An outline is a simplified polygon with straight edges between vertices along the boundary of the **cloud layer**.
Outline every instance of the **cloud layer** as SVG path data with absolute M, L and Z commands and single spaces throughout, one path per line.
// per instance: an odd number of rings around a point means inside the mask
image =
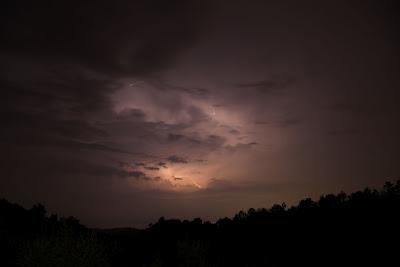
M 274 202 L 293 202 L 305 195 L 316 195 L 329 191 L 379 185 L 386 179 L 399 177 L 399 94 L 398 5 L 397 1 L 340 1 L 334 4 L 314 1 L 253 1 L 140 1 L 56 1 L 4 1 L 0 5 L 0 71 L 1 165 L 0 195 L 23 203 L 45 202 L 52 210 L 74 215 L 93 226 L 143 226 L 162 216 L 215 218 L 230 215 L 242 208 L 266 206 Z

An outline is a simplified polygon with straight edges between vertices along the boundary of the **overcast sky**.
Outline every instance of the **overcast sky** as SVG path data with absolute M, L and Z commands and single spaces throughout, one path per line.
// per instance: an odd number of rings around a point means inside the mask
M 51 212 L 75 216 L 87 225 L 96 227 L 145 226 L 162 216 L 181 218 L 201 217 L 210 220 L 232 215 L 241 209 L 268 207 L 272 204 L 285 202 L 290 205 L 305 197 L 317 197 L 324 193 L 356 190 L 366 186 L 379 187 L 386 181 L 400 178 L 400 143 L 399 6 L 398 1 L 241 1 L 204 0 L 192 1 L 133 0 L 97 1 L 30 1 L 2 0 L 0 4 L 0 78 L 1 94 L 0 169 L 0 196 L 28 206 L 38 202 L 44 203 Z

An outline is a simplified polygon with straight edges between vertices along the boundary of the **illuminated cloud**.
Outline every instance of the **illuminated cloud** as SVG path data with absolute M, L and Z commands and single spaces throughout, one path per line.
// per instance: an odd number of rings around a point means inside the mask
M 399 177 L 399 74 L 398 6 L 392 1 L 375 3 L 355 1 L 320 2 L 296 1 L 219 1 L 203 0 L 149 1 L 145 0 L 83 1 L 76 3 L 60 0 L 54 6 L 42 1 L 27 1 L 22 5 L 15 1 L 2 1 L 0 5 L 0 41 L 1 131 L 0 194 L 15 201 L 22 199 L 28 204 L 43 202 L 55 211 L 71 213 L 92 226 L 145 225 L 161 216 L 217 218 L 230 215 L 242 208 L 267 206 L 276 201 L 292 202 L 305 195 L 318 195 L 327 191 L 352 190 L 365 185 L 380 186 L 385 177 Z

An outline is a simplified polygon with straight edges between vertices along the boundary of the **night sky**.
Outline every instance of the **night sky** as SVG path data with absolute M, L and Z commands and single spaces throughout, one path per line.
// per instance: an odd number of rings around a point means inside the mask
M 384 181 L 400 179 L 400 112 L 399 1 L 309 1 L 135 0 L 93 1 L 1 0 L 0 5 L 0 149 L 0 196 L 28 206 L 41 201 L 52 212 L 74 216 L 91 227 L 145 226 L 162 216 L 186 219 L 197 217 L 210 220 L 232 215 L 241 209 L 268 207 L 274 203 L 294 204 L 303 197 L 317 197 L 321 194 L 381 186 Z

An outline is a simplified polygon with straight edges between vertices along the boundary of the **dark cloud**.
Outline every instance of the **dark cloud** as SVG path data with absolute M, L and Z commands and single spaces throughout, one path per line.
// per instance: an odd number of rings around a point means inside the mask
M 204 10 L 200 1 L 173 1 L 166 4 L 161 1 L 128 1 L 122 0 L 111 3 L 104 1 L 89 1 L 74 3 L 67 1 L 58 1 L 56 6 L 48 1 L 21 4 L 14 1 L 4 1 L 0 4 L 2 28 L 0 36 L 0 54 L 4 56 L 0 64 L 0 85 L 5 93 L 1 99 L 2 120 L 6 125 L 7 131 L 3 132 L 1 139 L 8 143 L 44 144 L 65 146 L 114 152 L 131 153 L 124 149 L 114 148 L 104 144 L 99 140 L 106 140 L 111 125 L 116 123 L 110 96 L 117 88 L 116 80 L 125 75 L 147 75 L 166 67 L 172 62 L 177 54 L 190 46 L 197 36 L 202 23 Z M 136 122 L 136 130 L 145 136 L 158 125 L 143 123 L 145 114 L 141 110 L 132 108 L 121 113 L 119 117 L 130 118 Z M 192 116 L 198 116 L 195 110 L 191 110 Z
M 218 148 L 221 148 L 224 144 L 226 142 L 226 138 L 222 136 L 216 135 L 208 135 L 206 139 L 202 140 L 203 144 L 203 145 L 207 146 L 210 150 L 214 150 Z
M 243 83 L 239 83 L 235 85 L 236 87 L 241 88 L 246 88 L 250 89 L 252 88 L 257 90 L 262 93 L 269 93 L 289 88 L 294 82 L 294 79 L 290 79 L 286 78 L 285 79 L 265 80 L 253 82 Z
M 150 166 L 144 168 L 147 170 L 154 171 L 156 171 L 160 170 L 160 168 L 151 166 Z
M 192 148 L 195 150 L 214 151 L 223 148 L 224 145 L 226 141 L 226 137 L 225 137 L 218 135 L 208 135 L 204 137 L 199 137 L 195 135 L 194 137 L 187 137 L 187 140 L 189 144 L 191 144 Z
M 161 90 L 171 90 L 184 93 L 189 95 L 195 98 L 206 98 L 210 95 L 210 90 L 205 88 L 189 87 L 188 87 L 172 84 L 170 82 L 157 78 L 152 77 L 152 79 L 148 81 L 151 84 L 157 88 Z
M 129 109 L 125 109 L 120 112 L 119 115 L 120 118 L 130 118 L 138 120 L 144 120 L 145 116 L 145 114 L 142 110 L 135 108 L 131 108 Z
M 31 56 L 51 61 L 57 60 L 63 62 L 72 61 L 98 69 L 109 71 L 143 73 L 152 72 L 166 66 L 180 50 L 187 48 L 196 37 L 201 24 L 203 8 L 200 1 L 169 1 L 168 4 L 162 1 L 135 1 L 119 0 L 112 3 L 105 1 L 87 1 L 76 3 L 68 1 L 58 1 L 57 6 L 47 1 L 20 4 L 14 1 L 2 1 L 1 15 L 3 28 L 1 43 L 2 50 L 22 52 Z
M 232 129 L 228 132 L 231 134 L 236 135 L 240 134 L 240 131 L 239 131 L 235 129 Z
M 168 134 L 167 140 L 170 142 L 175 142 L 182 139 L 183 137 L 184 139 L 184 135 L 178 134 L 170 134 L 172 133 Z
M 189 162 L 184 158 L 176 155 L 172 155 L 170 156 L 166 159 L 172 163 L 182 164 L 186 164 Z
M 123 174 L 127 175 L 129 177 L 140 178 L 147 179 L 149 178 L 145 175 L 146 174 L 140 171 L 131 171 L 129 172 L 124 172 Z
M 168 168 L 167 165 L 167 163 L 163 162 L 159 162 L 157 165 L 164 168 Z
M 259 144 L 257 142 L 241 143 L 240 142 L 234 145 L 228 145 L 223 148 L 229 153 L 236 153 L 238 154 L 247 152 L 251 151 L 254 147 L 255 146 Z

